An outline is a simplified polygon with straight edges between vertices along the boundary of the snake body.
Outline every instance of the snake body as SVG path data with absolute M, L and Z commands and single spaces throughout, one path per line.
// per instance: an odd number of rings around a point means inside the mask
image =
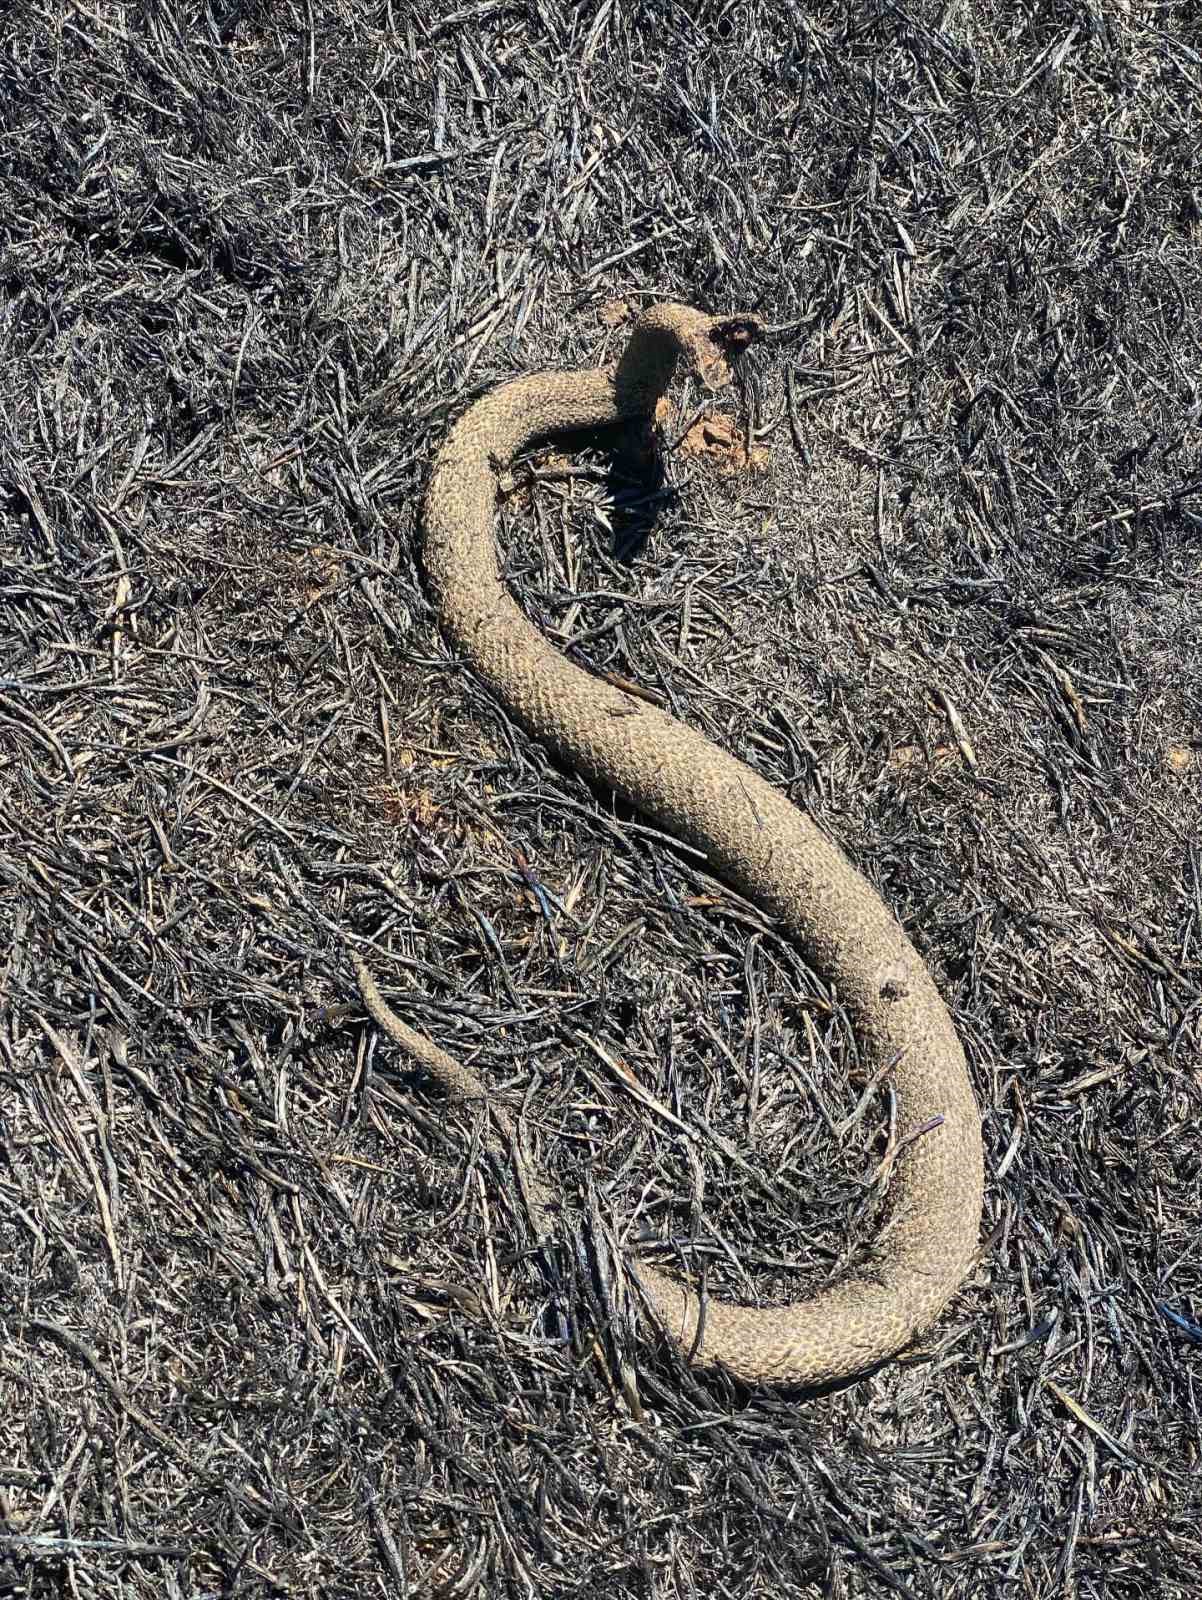
M 799 1303 L 759 1309 L 699 1296 L 645 1262 L 630 1264 L 661 1325 L 696 1365 L 724 1367 L 745 1382 L 812 1386 L 856 1375 L 901 1350 L 936 1318 L 961 1283 L 977 1248 L 983 1193 L 981 1122 L 961 1046 L 932 978 L 891 911 L 811 819 L 750 768 L 669 715 L 572 665 L 524 617 L 502 583 L 492 525 L 500 470 L 533 439 L 650 415 L 681 360 L 713 388 L 729 378 L 731 359 L 762 330 L 752 317 L 712 318 L 686 307 L 664 303 L 641 314 L 619 361 L 610 367 L 529 375 L 504 384 L 473 405 L 451 430 L 436 460 L 425 506 L 423 559 L 444 634 L 480 679 L 526 729 L 575 769 L 705 855 L 709 869 L 770 914 L 835 987 L 857 1033 L 866 1070 L 887 1074 L 897 1105 L 889 1217 L 869 1271 L 835 1281 Z M 489 1098 L 478 1077 L 394 1017 L 356 955 L 360 991 L 373 1017 L 458 1100 Z M 531 1177 L 526 1195 L 540 1229 L 547 1223 L 551 1199 L 541 1178 Z M 501 1112 L 502 1129 L 516 1140 L 512 1119 Z

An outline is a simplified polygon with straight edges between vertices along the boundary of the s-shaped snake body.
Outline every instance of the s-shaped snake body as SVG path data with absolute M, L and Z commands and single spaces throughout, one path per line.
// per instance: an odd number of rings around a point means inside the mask
M 705 1298 L 645 1263 L 630 1263 L 661 1324 L 698 1366 L 723 1366 L 745 1382 L 812 1386 L 856 1375 L 901 1350 L 936 1318 L 963 1280 L 977 1247 L 983 1196 L 981 1118 L 952 1021 L 923 962 L 880 897 L 807 816 L 753 770 L 671 716 L 576 667 L 559 654 L 520 611 L 502 583 L 492 525 L 499 473 L 533 439 L 651 415 L 681 359 L 712 388 L 728 381 L 731 360 L 762 331 L 755 317 L 712 318 L 684 306 L 662 304 L 642 313 L 616 366 L 529 375 L 504 384 L 473 405 L 451 430 L 437 458 L 425 506 L 423 560 L 444 633 L 453 647 L 516 720 L 568 765 L 621 798 L 666 832 L 704 852 L 709 870 L 768 912 L 839 992 L 869 1073 L 886 1072 L 897 1097 L 896 1157 L 889 1193 L 890 1217 L 870 1272 L 838 1280 L 797 1304 L 759 1309 Z M 486 1086 L 471 1072 L 403 1023 L 386 1006 L 360 957 L 354 956 L 360 991 L 371 1016 L 457 1100 L 491 1099 Z M 550 1194 L 537 1174 L 527 1174 L 527 1197 L 540 1232 L 549 1224 Z M 511 1118 L 499 1111 L 501 1128 L 520 1150 Z

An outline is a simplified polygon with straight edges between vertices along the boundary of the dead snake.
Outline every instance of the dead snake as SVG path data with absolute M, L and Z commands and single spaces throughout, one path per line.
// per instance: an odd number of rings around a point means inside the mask
M 501 581 L 492 526 L 499 472 L 534 438 L 650 416 L 682 360 L 713 389 L 727 381 L 734 356 L 763 331 L 753 316 L 711 318 L 687 307 L 661 303 L 640 315 L 621 359 L 611 367 L 531 374 L 504 384 L 473 405 L 451 430 L 435 463 L 425 508 L 424 564 L 445 636 L 507 710 L 564 762 L 701 852 L 712 871 L 769 913 L 833 985 L 858 1034 L 865 1069 L 886 1074 L 897 1105 L 889 1220 L 867 1271 L 838 1280 L 799 1303 L 758 1309 L 700 1297 L 651 1266 L 630 1263 L 662 1326 L 698 1366 L 721 1365 L 745 1382 L 810 1386 L 856 1375 L 899 1351 L 935 1319 L 964 1278 L 977 1247 L 983 1195 L 981 1121 L 960 1044 L 932 978 L 895 918 L 868 884 L 809 818 L 754 771 L 673 717 L 568 663 L 522 614 Z M 384 1003 L 361 957 L 351 956 L 368 1013 L 457 1100 L 492 1100 L 479 1077 L 400 1021 Z M 493 1115 L 515 1151 L 536 1229 L 549 1232 L 554 1204 L 545 1183 L 525 1160 L 513 1118 L 493 1104 Z

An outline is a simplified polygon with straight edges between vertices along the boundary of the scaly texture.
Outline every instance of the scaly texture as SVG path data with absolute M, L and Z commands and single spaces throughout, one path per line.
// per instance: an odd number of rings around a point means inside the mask
M 961 1282 L 976 1250 L 983 1194 L 983 1162 L 979 1113 L 958 1039 L 932 979 L 895 918 L 868 884 L 808 818 L 751 769 L 665 713 L 587 674 L 561 657 L 521 613 L 501 583 L 492 526 L 498 472 L 532 439 L 651 414 L 681 358 L 712 388 L 728 380 L 730 359 L 762 331 L 753 317 L 710 318 L 683 306 L 659 305 L 642 314 L 616 367 L 531 375 L 503 385 L 472 407 L 451 431 L 436 461 L 425 510 L 424 563 L 446 636 L 514 717 L 569 764 L 705 854 L 709 868 L 772 915 L 835 986 L 855 1026 L 867 1070 L 890 1069 L 898 1111 L 889 1216 L 870 1275 L 848 1276 L 799 1303 L 767 1310 L 699 1298 L 661 1271 L 636 1262 L 632 1267 L 660 1322 L 694 1363 L 723 1366 L 745 1382 L 813 1385 L 851 1376 L 898 1352 L 937 1316 Z M 358 957 L 354 958 L 368 1012 L 455 1097 L 489 1098 L 480 1079 L 392 1015 Z M 499 1125 L 514 1145 L 537 1227 L 549 1227 L 550 1196 L 525 1159 L 512 1120 L 502 1113 Z

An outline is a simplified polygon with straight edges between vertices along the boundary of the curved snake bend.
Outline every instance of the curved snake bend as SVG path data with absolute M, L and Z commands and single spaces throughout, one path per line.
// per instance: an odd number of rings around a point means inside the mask
M 856 1375 L 902 1349 L 938 1315 L 962 1281 L 977 1247 L 984 1186 L 980 1118 L 960 1044 L 931 977 L 890 910 L 814 823 L 754 771 L 669 715 L 568 663 L 524 617 L 501 582 L 492 527 L 498 473 L 534 438 L 651 415 L 681 359 L 712 388 L 728 381 L 732 359 L 763 330 L 753 317 L 711 318 L 685 306 L 663 304 L 644 312 L 616 366 L 529 375 L 504 384 L 472 406 L 451 431 L 436 461 L 425 509 L 424 561 L 444 633 L 482 681 L 516 719 L 566 763 L 705 854 L 709 868 L 776 918 L 836 989 L 852 1020 L 869 1072 L 890 1071 L 897 1102 L 896 1159 L 890 1190 L 891 1215 L 869 1275 L 847 1277 L 795 1304 L 766 1310 L 704 1299 L 645 1263 L 631 1265 L 660 1322 L 692 1362 L 724 1367 L 746 1382 L 812 1386 Z M 385 1005 L 360 957 L 354 956 L 359 985 L 368 1013 L 456 1099 L 490 1099 L 487 1088 L 474 1074 L 399 1021 Z M 536 1227 L 549 1228 L 551 1196 L 523 1158 L 511 1117 L 499 1112 L 499 1125 L 514 1149 Z

